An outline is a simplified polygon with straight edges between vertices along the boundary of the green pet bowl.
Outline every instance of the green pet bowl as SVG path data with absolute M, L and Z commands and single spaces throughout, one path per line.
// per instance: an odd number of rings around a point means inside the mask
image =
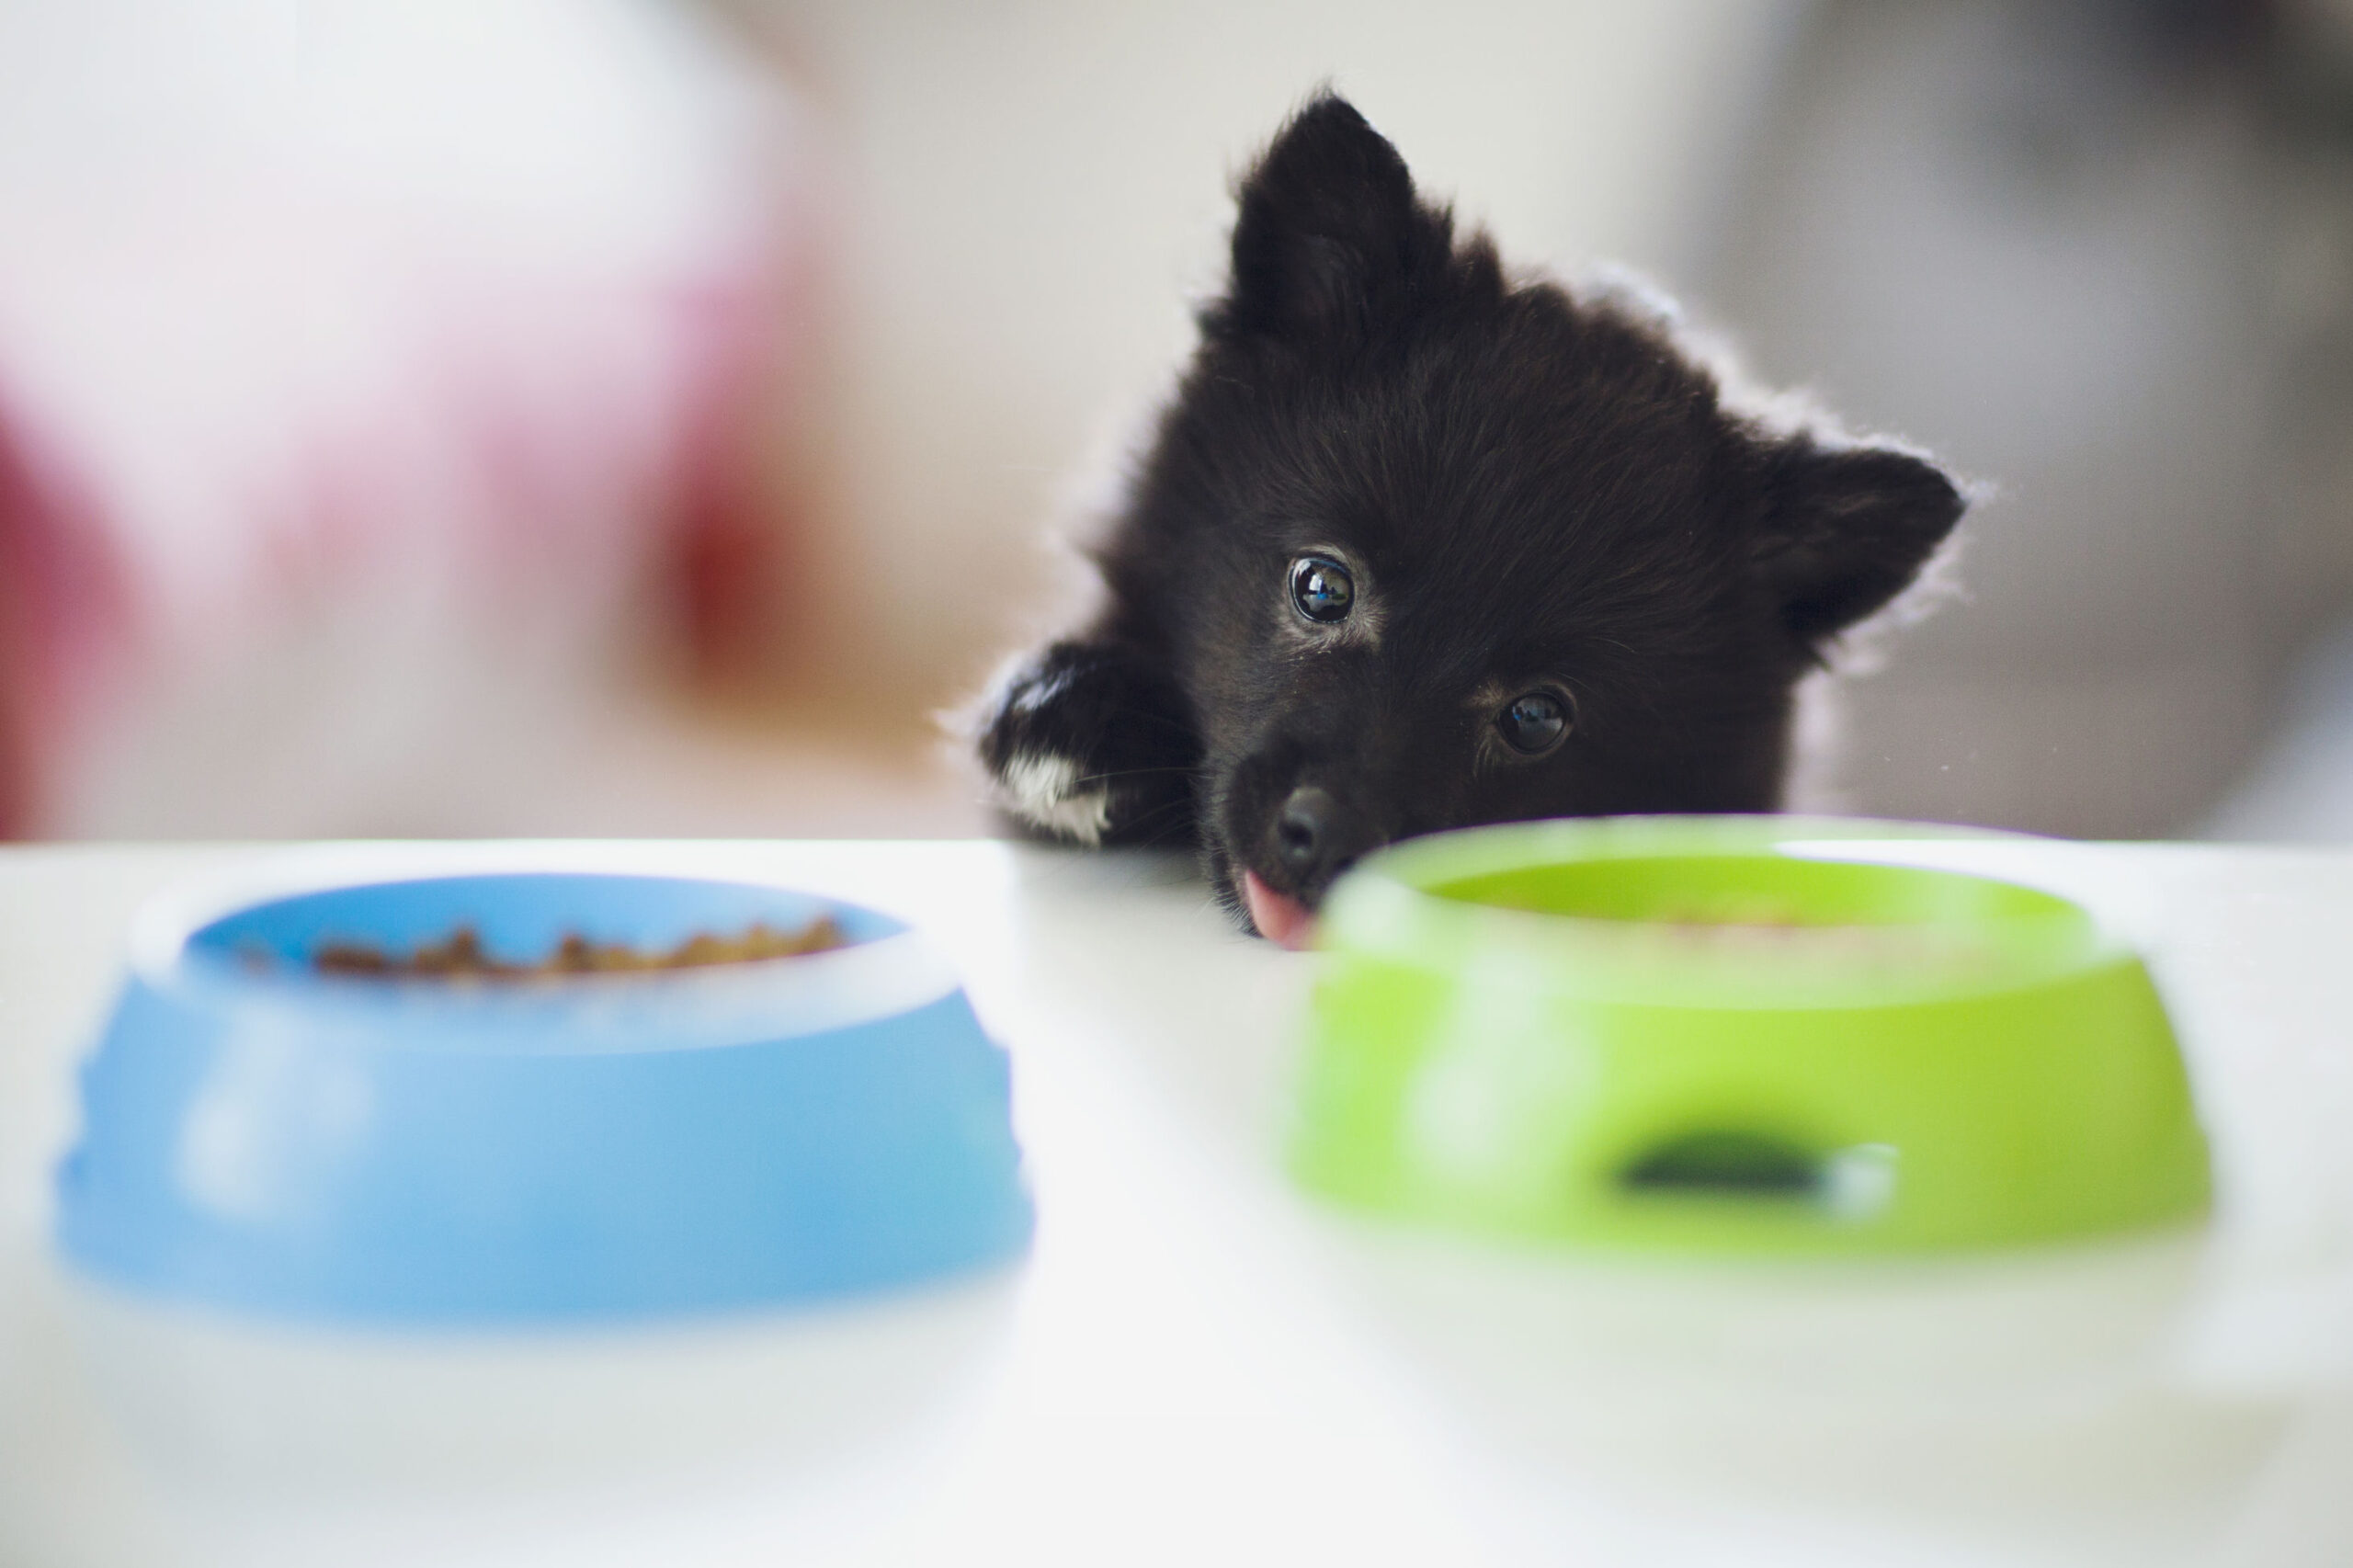
M 2191 1220 L 2209 1204 L 2209 1164 L 2173 1032 L 2141 962 L 2075 903 L 1988 878 L 1889 863 L 1885 840 L 1920 835 L 1891 824 L 1776 818 L 1657 818 L 1514 824 L 1414 839 L 1372 856 L 1339 884 L 1326 908 L 1290 1163 L 1310 1190 L 1368 1211 L 1527 1240 L 1639 1249 L 1757 1254 L 1867 1254 L 1995 1247 L 2083 1238 Z

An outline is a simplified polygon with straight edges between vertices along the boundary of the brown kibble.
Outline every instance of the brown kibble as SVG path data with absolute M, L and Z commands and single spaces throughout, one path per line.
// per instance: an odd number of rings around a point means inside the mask
M 324 972 L 368 975 L 380 975 L 392 972 L 392 960 L 381 950 L 357 944 L 336 943 L 324 946 L 313 953 L 313 967 Z
M 626 944 L 596 944 L 581 931 L 565 932 L 551 953 L 536 963 L 504 962 L 485 951 L 476 926 L 459 926 L 442 942 L 423 944 L 404 958 L 362 943 L 326 943 L 313 951 L 312 964 L 318 972 L 369 978 L 424 978 L 466 982 L 480 980 L 534 980 L 575 975 L 675 971 L 808 955 L 848 946 L 848 940 L 831 915 L 821 915 L 800 927 L 782 931 L 758 921 L 735 937 L 699 931 L 667 952 L 643 952 Z

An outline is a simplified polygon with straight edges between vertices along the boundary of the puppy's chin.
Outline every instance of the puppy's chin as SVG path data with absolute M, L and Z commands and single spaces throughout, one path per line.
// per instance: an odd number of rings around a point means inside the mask
M 1287 949 L 1302 950 L 1313 937 L 1314 912 L 1298 899 L 1273 890 L 1254 871 L 1245 870 L 1242 878 L 1244 899 L 1249 916 L 1259 934 Z

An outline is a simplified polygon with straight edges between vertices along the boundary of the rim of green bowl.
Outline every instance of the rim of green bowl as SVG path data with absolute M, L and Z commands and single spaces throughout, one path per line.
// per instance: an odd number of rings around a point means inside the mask
M 1590 1000 L 1709 1009 L 1918 1006 L 2039 984 L 2131 958 L 2128 950 L 2088 910 L 2066 898 L 2002 878 L 1904 862 L 1900 845 L 1943 840 L 2022 840 L 2024 835 L 1852 818 L 1725 816 L 1570 819 L 1477 827 L 1404 841 L 1368 858 L 1337 886 L 1322 919 L 1317 945 L 1326 950 Z

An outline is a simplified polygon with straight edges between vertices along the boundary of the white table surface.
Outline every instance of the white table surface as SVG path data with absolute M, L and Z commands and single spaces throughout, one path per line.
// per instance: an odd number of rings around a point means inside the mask
M 776 879 L 894 909 L 937 937 L 1015 1062 L 1017 1115 L 1040 1207 L 1034 1256 L 1006 1280 L 870 1317 L 527 1343 L 384 1345 L 199 1321 L 180 1348 L 232 1408 L 249 1369 L 319 1395 L 306 1419 L 368 1421 L 370 1387 L 446 1409 L 454 1433 L 494 1431 L 489 1404 L 540 1377 L 589 1379 L 574 1426 L 597 1426 L 594 1376 L 619 1368 L 673 1405 L 696 1377 L 758 1393 L 784 1424 L 826 1420 L 811 1368 L 845 1371 L 961 1312 L 955 1373 L 891 1432 L 728 1452 L 725 1434 L 652 1477 L 591 1454 L 449 1479 L 220 1477 L 124 1414 L 145 1364 L 109 1352 L 108 1304 L 63 1275 L 46 1252 L 50 1171 L 72 1135 L 74 1062 L 104 1016 L 131 912 L 154 890 L 279 853 L 203 846 L 0 851 L 0 1564 L 470 1562 L 1516 1562 L 2340 1564 L 2353 1562 L 2353 853 L 1985 841 L 1904 846 L 1907 858 L 2005 874 L 2081 897 L 2143 945 L 2182 1035 L 2218 1161 L 2219 1212 L 2205 1236 L 1909 1268 L 1648 1267 L 1520 1256 L 1350 1221 L 1294 1195 L 1276 1163 L 1293 1016 L 1312 961 L 1236 936 L 1175 862 L 966 843 L 584 845 L 553 851 L 585 860 Z

